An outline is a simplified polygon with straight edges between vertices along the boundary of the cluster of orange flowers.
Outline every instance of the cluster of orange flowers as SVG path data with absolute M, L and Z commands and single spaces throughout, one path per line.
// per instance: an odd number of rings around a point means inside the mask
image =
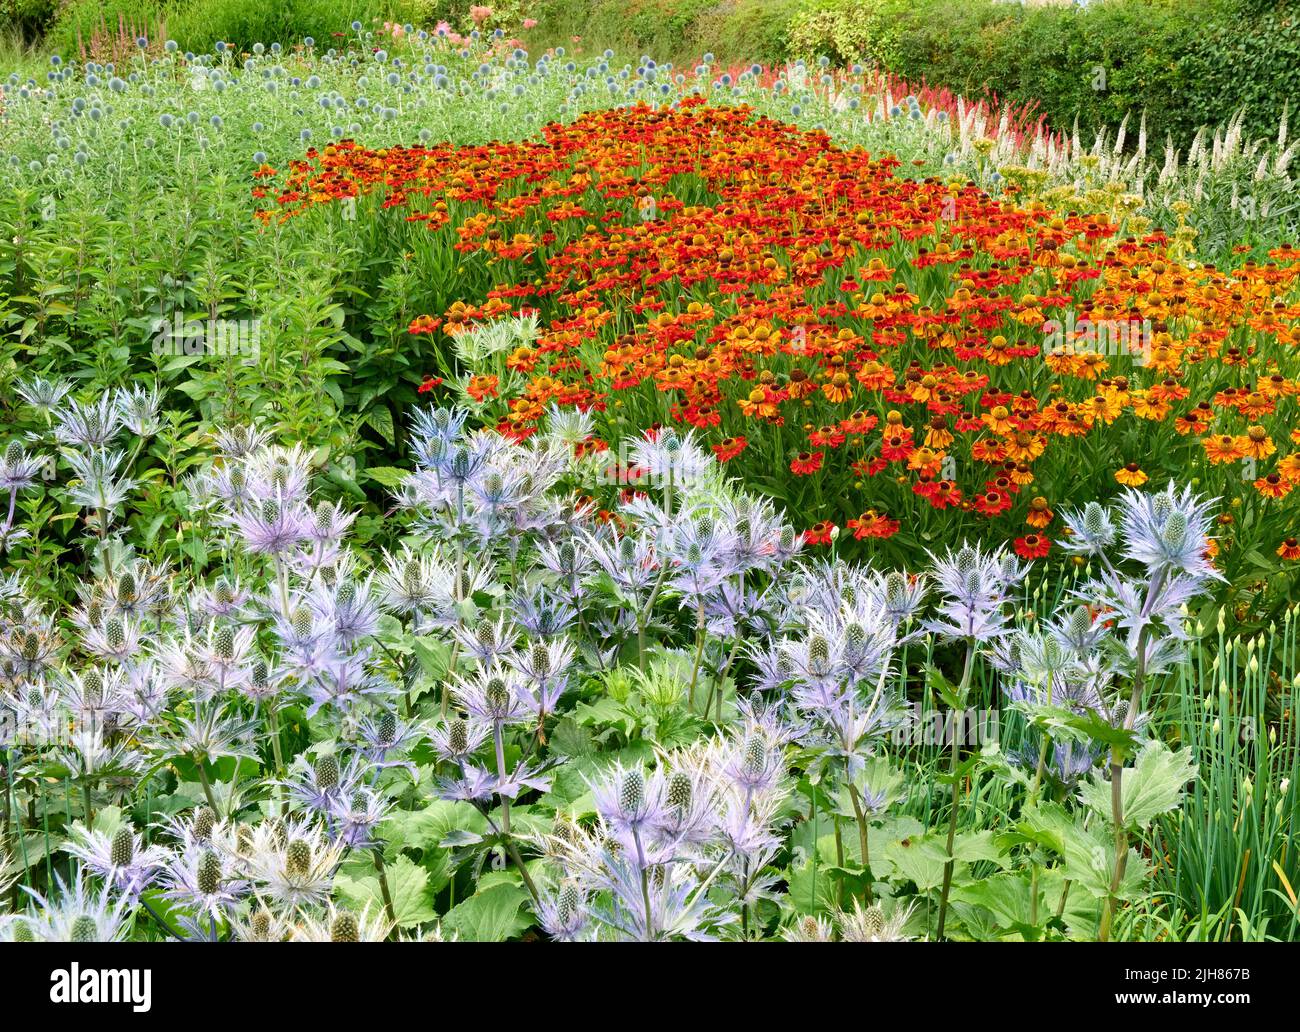
M 500 376 L 475 375 L 470 392 L 500 405 L 502 430 L 523 437 L 554 404 L 682 422 L 703 429 L 719 458 L 767 473 L 779 463 L 799 485 L 836 477 L 814 500 L 809 540 L 828 540 L 855 494 L 875 505 L 842 525 L 857 538 L 895 534 L 908 496 L 926 507 L 1007 519 L 1028 530 L 1015 543 L 1022 555 L 1046 554 L 1054 505 L 1086 501 L 1070 493 L 1084 447 L 1105 456 L 1115 482 L 1136 487 L 1166 457 L 1182 480 L 1233 462 L 1259 498 L 1280 504 L 1300 483 L 1297 428 L 1300 248 L 1282 246 L 1232 272 L 1171 257 L 1163 235 L 1128 236 L 1103 219 L 990 196 L 972 184 L 899 178 L 897 159 L 834 146 L 829 137 L 734 109 L 688 101 L 671 108 L 638 107 L 588 114 L 531 142 L 368 150 L 344 141 L 295 161 L 266 219 L 380 189 L 383 207 L 403 209 L 405 220 L 448 235 L 455 249 L 491 270 L 475 296 L 471 274 L 460 302 L 411 323 L 410 331 L 457 333 L 478 322 L 532 308 L 544 318 L 540 339 L 509 354 Z

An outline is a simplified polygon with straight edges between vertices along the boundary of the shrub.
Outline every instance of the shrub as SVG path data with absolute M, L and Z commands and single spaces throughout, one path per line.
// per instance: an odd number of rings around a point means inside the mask
M 1069 130 L 1076 120 L 1086 133 L 1119 122 L 1130 112 L 1145 112 L 1150 136 L 1186 144 L 1201 125 L 1226 122 L 1244 105 L 1246 135 L 1274 135 L 1287 97 L 1300 90 L 1300 18 L 1261 0 L 1107 0 L 1082 8 L 1054 5 L 1025 7 L 986 0 L 813 0 L 796 15 L 790 28 L 791 48 L 796 55 L 878 65 L 911 80 L 938 84 L 972 97 L 992 95 L 1021 103 L 1036 102 L 1054 126 Z

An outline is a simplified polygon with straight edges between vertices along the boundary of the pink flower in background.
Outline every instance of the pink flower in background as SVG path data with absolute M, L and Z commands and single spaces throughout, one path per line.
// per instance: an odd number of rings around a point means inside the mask
M 537 19 L 531 18 L 525 18 L 522 23 L 522 29 L 527 30 L 536 27 L 538 23 Z
M 480 24 L 492 16 L 493 12 L 491 6 L 477 5 L 472 5 L 469 12 L 472 19 L 476 24 Z

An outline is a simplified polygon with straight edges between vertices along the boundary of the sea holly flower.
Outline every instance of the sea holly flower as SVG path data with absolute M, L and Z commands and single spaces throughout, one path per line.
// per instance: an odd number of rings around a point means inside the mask
M 92 402 L 81 402 L 73 399 L 55 412 L 54 434 L 57 440 L 75 450 L 83 449 L 103 453 L 105 445 L 114 438 L 122 427 L 121 414 L 112 394 L 105 393 Z
M 381 942 L 387 940 L 392 931 L 392 923 L 381 911 L 367 906 L 358 911 L 338 906 L 331 901 L 319 915 L 306 915 L 299 918 L 291 934 L 292 941 L 311 942 Z
M 101 830 L 88 830 L 82 825 L 73 826 L 73 840 L 65 849 L 82 862 L 83 868 L 101 878 L 128 903 L 134 904 L 145 889 L 152 885 L 170 858 L 168 851 L 161 846 L 146 844 L 141 835 L 133 829 L 129 823 L 123 822 L 111 834 Z
M 212 924 L 224 921 L 235 909 L 248 891 L 248 882 L 239 876 L 242 866 L 235 857 L 224 851 L 202 844 L 183 850 L 171 859 L 161 876 L 164 896 L 189 912 L 191 930 L 198 939 L 212 934 Z M 208 930 L 203 928 L 203 921 L 209 922 Z
M 244 870 L 258 896 L 289 908 L 299 908 L 326 903 L 337 868 L 344 855 L 345 846 L 326 837 L 319 827 L 309 820 L 295 819 L 282 822 L 265 821 L 256 827 L 241 856 Z
M 88 884 L 83 870 L 79 867 L 70 885 L 63 881 L 59 874 L 55 874 L 55 884 L 47 897 L 28 887 L 23 887 L 35 904 L 25 915 L 15 917 L 7 929 L 15 941 L 29 938 L 33 941 L 79 943 L 118 941 L 125 937 L 128 927 L 126 910 L 128 899 L 118 898 L 114 903 L 111 888 L 105 884 L 96 896 Z

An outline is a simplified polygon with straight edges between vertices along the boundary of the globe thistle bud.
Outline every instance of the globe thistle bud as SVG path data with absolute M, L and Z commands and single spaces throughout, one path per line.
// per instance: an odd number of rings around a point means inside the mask
M 70 930 L 70 941 L 74 943 L 90 943 L 98 941 L 98 927 L 94 917 L 87 915 L 79 915 L 72 923 Z
M 205 849 L 199 859 L 197 875 L 197 885 L 200 893 L 207 895 L 215 894 L 220 887 L 221 875 L 221 865 L 220 858 L 213 849 Z
M 206 841 L 210 839 L 213 833 L 217 819 L 214 810 L 207 806 L 200 806 L 194 811 L 193 826 L 193 836 L 200 841 Z
M 557 907 L 560 923 L 567 926 L 574 916 L 579 912 L 581 904 L 581 896 L 577 885 L 572 881 L 566 881 L 561 888 L 559 895 Z
M 14 466 L 21 462 L 24 454 L 23 449 L 19 441 L 13 440 L 9 444 L 6 450 L 4 462 L 8 466 Z
M 249 927 L 250 931 L 250 938 L 256 941 L 269 941 L 273 924 L 273 916 L 267 908 L 261 907 L 251 914 Z
M 747 776 L 754 779 L 760 778 L 766 766 L 766 748 L 762 739 L 757 736 L 752 736 L 747 739 L 744 749 L 744 768 Z
M 231 585 L 224 578 L 219 580 L 214 587 L 213 594 L 214 599 L 222 606 L 228 606 L 232 605 L 235 599 L 235 593 Z
M 327 532 L 333 523 L 334 509 L 327 501 L 320 501 L 315 508 L 314 516 L 315 526 L 318 532 L 323 533 Z
M 219 659 L 228 661 L 234 658 L 234 629 L 226 624 L 217 628 L 214 637 L 214 652 Z
M 407 563 L 403 572 L 403 586 L 408 594 L 417 595 L 421 593 L 422 587 L 422 573 L 419 561 L 412 560 Z
M 265 661 L 260 660 L 253 664 L 251 672 L 251 681 L 254 691 L 259 694 L 263 693 L 267 690 L 268 684 L 268 668 Z
M 264 522 L 270 524 L 276 523 L 280 517 L 280 508 L 277 502 L 272 499 L 265 499 L 261 505 L 261 517 Z
M 485 692 L 487 701 L 492 710 L 499 714 L 504 714 L 509 706 L 509 690 L 505 682 L 500 678 L 492 678 L 487 684 Z
M 114 618 L 108 621 L 105 627 L 106 638 L 110 648 L 116 652 L 124 648 L 126 640 L 124 623 L 120 619 Z
M 449 725 L 448 740 L 451 751 L 456 755 L 461 755 L 467 751 L 469 738 L 468 727 L 464 719 L 456 719 Z
M 291 618 L 291 624 L 293 632 L 297 637 L 305 639 L 310 636 L 313 625 L 313 619 L 311 611 L 305 606 L 299 606 L 294 611 Z
M 475 634 L 476 642 L 485 650 L 489 650 L 494 648 L 496 644 L 496 640 L 495 625 L 489 620 L 484 619 L 479 621 L 475 629 Z
M 356 585 L 350 582 L 344 582 L 338 586 L 336 597 L 340 606 L 350 606 L 355 603 L 357 596 L 357 592 Z
M 340 911 L 335 915 L 330 928 L 330 937 L 332 942 L 360 942 L 360 928 L 359 923 L 355 915 L 348 911 Z
M 645 804 L 645 777 L 642 770 L 636 768 L 626 772 L 620 787 L 620 807 L 626 813 L 635 813 Z
M 539 677 L 547 677 L 551 672 L 551 665 L 550 654 L 546 646 L 540 642 L 534 642 L 530 649 L 529 665 L 534 674 Z
M 377 722 L 377 736 L 380 743 L 389 746 L 397 740 L 398 728 L 396 712 L 384 711 Z
M 137 586 L 135 578 L 130 572 L 124 572 L 119 579 L 117 596 L 120 601 L 127 602 L 133 602 L 137 597 Z
M 830 643 L 824 636 L 815 635 L 809 640 L 808 649 L 809 665 L 815 670 L 823 669 L 829 662 L 830 656 Z
M 35 936 L 29 922 L 24 917 L 16 917 L 13 922 L 12 927 L 12 942 L 36 942 Z
M 312 850 L 309 842 L 301 839 L 294 839 L 288 843 L 285 849 L 285 872 L 291 878 L 300 878 L 305 877 L 309 870 L 312 862 Z
M 124 823 L 118 827 L 111 841 L 110 854 L 110 863 L 117 868 L 123 868 L 130 864 L 134 855 L 134 840 L 132 828 Z
M 104 683 L 102 674 L 99 670 L 93 669 L 86 673 L 83 679 L 83 696 L 86 703 L 92 706 L 97 706 L 103 701 Z
M 692 799 L 692 786 L 690 778 L 685 772 L 675 771 L 670 777 L 668 785 L 667 797 L 669 805 L 680 812 L 690 809 Z
M 340 769 L 337 756 L 331 754 L 319 758 L 315 765 L 315 778 L 317 787 L 324 790 L 328 790 L 338 787 L 340 779 Z

